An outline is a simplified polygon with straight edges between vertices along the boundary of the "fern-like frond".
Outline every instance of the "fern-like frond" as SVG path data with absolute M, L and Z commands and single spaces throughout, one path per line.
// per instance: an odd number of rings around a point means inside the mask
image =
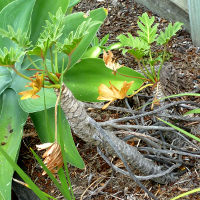
M 152 26 L 155 20 L 155 17 L 149 18 L 148 14 L 147 13 L 143 13 L 142 16 L 139 16 L 139 20 L 141 20 L 137 22 L 138 26 L 140 29 L 141 30 L 137 31 L 138 35 L 145 41 L 149 44 L 153 43 L 156 39 L 157 35 L 157 28 L 158 24 L 156 24 L 153 26 Z
M 117 37 L 118 41 L 119 40 L 123 47 L 128 47 L 128 49 L 124 48 L 122 48 L 122 53 L 125 54 L 127 52 L 134 56 L 136 59 L 140 60 L 143 56 L 147 54 L 149 49 L 150 49 L 150 45 L 145 41 L 141 39 L 138 37 L 134 37 L 129 33 L 127 33 L 128 37 L 122 34 Z
M 19 45 L 19 47 L 25 48 L 25 49 L 30 47 L 31 45 L 31 41 L 30 43 L 28 36 L 27 38 L 27 33 L 23 33 L 21 29 L 18 29 L 16 33 L 16 31 L 14 31 L 13 26 L 12 28 L 9 24 L 8 26 L 8 30 L 5 30 L 0 28 L 0 34 L 3 38 L 4 37 L 8 38 L 14 42 Z
M 50 13 L 49 12 L 49 17 L 50 19 L 45 21 L 46 25 L 44 27 L 44 31 L 41 33 L 37 43 L 36 46 L 37 50 L 39 47 L 43 53 L 46 54 L 48 48 L 49 48 L 58 41 L 62 34 L 64 27 L 64 20 L 65 16 L 60 7 L 54 16 Z M 34 52 L 33 50 L 32 53 Z
M 164 32 L 162 31 L 161 30 L 160 34 L 156 40 L 158 45 L 160 45 L 167 44 L 172 37 L 173 36 L 180 30 L 182 25 L 183 25 L 183 23 L 177 22 L 173 25 L 172 24 L 172 23 L 169 24 L 167 28 L 166 28 Z
M 91 22 L 91 18 L 88 20 L 81 23 L 83 24 L 80 24 L 75 32 L 72 31 L 64 41 L 64 43 L 62 44 L 58 44 L 59 50 L 63 52 L 68 55 L 71 55 L 75 50 L 77 48 L 81 41 L 84 37 L 84 36 L 88 34 L 88 29 L 95 25 L 96 24 L 100 23 L 98 22 Z
M 3 50 L 0 49 L 0 65 L 5 66 L 9 66 L 14 65 L 18 60 L 19 62 L 20 57 L 24 55 L 26 53 L 24 52 L 23 52 L 18 49 L 18 51 L 16 48 L 12 48 L 12 46 L 9 51 L 5 46 Z

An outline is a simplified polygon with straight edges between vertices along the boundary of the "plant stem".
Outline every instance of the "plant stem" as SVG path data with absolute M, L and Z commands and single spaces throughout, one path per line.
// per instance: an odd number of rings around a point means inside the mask
M 57 110 L 60 99 L 60 95 L 58 95 L 55 106 L 55 141 L 56 143 L 58 138 L 57 137 Z
M 122 74 L 117 71 L 116 72 L 120 75 L 126 77 L 135 78 L 147 81 L 149 81 L 149 79 L 140 77 L 136 77 L 123 74 Z
M 57 51 L 55 51 L 55 69 L 57 73 L 59 73 L 58 68 L 58 56 L 57 58 L 58 54 L 57 56 Z
M 51 68 L 53 73 L 54 73 L 53 60 L 53 59 L 52 46 L 51 48 L 50 46 L 50 52 L 51 64 Z
M 49 85 L 51 86 L 45 85 L 44 88 L 55 88 L 59 89 L 61 87 L 60 84 L 56 84 L 52 85 Z
M 15 73 L 25 79 L 32 81 L 33 80 L 29 77 L 23 74 L 18 71 L 17 70 L 13 65 L 12 68 L 15 72 Z
M 163 66 L 165 60 L 166 54 L 167 50 L 166 52 L 167 46 L 167 44 L 164 45 L 164 49 L 163 58 L 161 64 L 158 70 L 157 77 L 158 82 L 160 78 L 160 72 Z
M 69 55 L 68 58 L 68 62 L 67 66 L 64 71 L 63 74 L 64 75 L 68 70 L 71 64 L 71 55 Z

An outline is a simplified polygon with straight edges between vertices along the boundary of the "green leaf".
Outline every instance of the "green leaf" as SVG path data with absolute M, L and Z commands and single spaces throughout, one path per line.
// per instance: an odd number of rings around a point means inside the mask
M 28 114 L 23 111 L 20 107 L 17 100 L 16 93 L 11 89 L 6 89 L 2 95 L 3 99 L 2 100 L 2 109 L 0 115 L 0 145 L 3 150 L 7 152 L 10 157 L 14 160 L 18 159 L 17 158 L 23 132 L 23 125 L 25 124 Z M 3 199 L 7 200 L 11 199 L 11 185 L 13 172 L 13 168 L 1 153 L 0 155 L 0 185 L 1 185 L 0 189 L 0 193 L 3 197 Z
M 38 162 L 42 167 L 47 174 L 51 179 L 59 190 L 64 196 L 67 200 L 68 198 L 69 200 L 68 195 L 67 191 L 65 191 L 61 184 L 60 184 L 54 176 L 46 166 L 37 154 L 31 149 L 31 151 Z
M 80 2 L 80 0 L 70 0 L 69 6 L 68 7 L 70 8 L 74 6 Z
M 176 33 L 180 30 L 182 25 L 183 25 L 183 23 L 177 22 L 176 22 L 173 26 L 171 22 L 165 30 L 165 32 L 161 31 L 160 34 L 156 40 L 158 45 L 162 45 L 168 43 L 169 41 L 172 37 L 172 36 L 176 35 Z
M 48 197 L 52 197 L 51 196 L 41 191 L 35 184 L 26 174 L 14 161 L 3 149 L 3 148 L 0 147 L 0 151 L 1 153 L 7 161 L 20 176 L 28 185 L 29 189 L 30 187 L 32 191 L 33 190 L 37 196 L 44 200 L 48 200 L 47 196 Z M 5 199 L 1 196 L 1 192 L 0 194 L 1 200 L 7 200 L 9 199 Z
M 193 114 L 200 114 L 200 109 L 193 109 L 195 110 L 191 110 L 185 113 L 184 116 L 186 115 Z
M 62 35 L 62 33 L 64 26 L 63 22 L 65 17 L 65 14 L 63 13 L 61 8 L 59 8 L 55 15 L 51 15 L 53 14 L 49 13 L 49 20 L 46 20 L 43 32 L 39 35 L 41 36 L 39 37 L 35 47 L 27 53 L 34 55 L 35 51 L 36 51 L 36 53 L 35 55 L 40 55 L 41 57 L 42 53 L 46 56 L 47 50 L 53 46 L 53 44 L 57 43 L 59 39 Z M 39 49 L 39 54 L 38 52 Z
M 3 49 L 3 52 L 0 48 L 0 65 L 5 66 L 11 66 L 15 64 L 16 62 L 20 60 L 20 59 L 24 54 L 24 52 L 19 50 L 20 49 L 14 49 L 12 46 L 9 51 L 5 46 Z
M 6 6 L 10 3 L 14 1 L 15 0 L 0 0 L 0 11 Z
M 109 81 L 118 88 L 122 87 L 124 81 L 131 82 L 129 81 L 134 81 L 134 82 L 129 91 L 128 94 L 130 94 L 134 91 L 132 90 L 136 90 L 143 84 L 143 80 L 135 78 L 130 77 L 120 76 L 117 72 L 116 76 L 112 74 L 112 70 L 108 69 L 102 59 L 94 58 L 87 58 L 89 59 L 84 59 L 80 62 L 78 63 L 72 68 L 64 75 L 64 82 L 69 88 L 78 100 L 84 101 L 95 102 L 99 100 L 97 100 L 98 94 L 98 88 L 101 83 L 105 84 L 109 86 Z M 123 67 L 118 70 L 119 73 L 129 76 L 137 77 L 141 77 L 144 78 L 142 75 L 127 67 Z
M 0 96 L 4 90 L 8 87 L 9 87 L 12 81 L 11 74 L 9 70 L 5 67 L 1 67 L 0 65 L 0 84 L 1 82 L 0 87 Z
M 110 35 L 108 34 L 106 34 L 101 40 L 99 44 L 99 46 L 104 46 L 107 42 L 108 40 Z
M 45 111 L 38 112 L 30 114 L 31 118 L 33 121 L 36 128 L 38 134 L 42 142 L 54 142 L 55 140 L 55 108 L 52 108 Z M 61 127 L 58 126 L 58 135 L 61 134 L 60 131 L 65 131 L 63 132 L 64 138 L 64 146 L 67 157 L 66 158 L 68 162 L 74 166 L 75 166 L 82 169 L 84 168 L 84 163 L 81 157 L 78 152 L 73 140 L 70 127 L 67 121 L 63 112 L 62 111 L 61 116 L 61 118 L 58 114 L 58 121 L 61 120 Z
M 14 42 L 20 46 L 18 47 L 27 48 L 31 46 L 30 43 L 29 39 L 27 35 L 27 32 L 22 32 L 21 28 L 20 30 L 19 28 L 16 32 L 12 27 L 13 26 L 8 25 L 7 29 L 9 30 L 7 31 L 4 29 L 0 29 L 0 34 L 3 38 L 4 37 L 8 38 Z
M 159 118 L 158 119 L 166 124 L 171 127 L 180 132 L 193 139 L 199 142 L 200 142 L 200 138 L 195 136 L 195 135 L 192 134 L 174 125 L 169 122 L 163 120 Z
M 148 14 L 147 13 L 143 13 L 141 17 L 140 15 L 139 18 L 140 22 L 139 20 L 137 23 L 140 29 L 140 31 L 137 31 L 138 35 L 145 41 L 149 44 L 153 43 L 156 39 L 157 35 L 156 32 L 157 34 L 157 28 L 158 24 L 156 24 L 153 26 L 152 26 L 155 20 L 155 17 L 149 18 Z
M 102 51 L 100 47 L 98 46 L 93 46 L 87 50 L 83 55 L 81 59 L 88 58 L 98 58 Z
M 49 1 L 43 0 L 37 0 L 35 4 L 32 16 L 31 27 L 31 38 L 30 40 L 35 44 L 40 34 L 43 30 L 43 28 L 42 28 L 45 24 L 45 20 L 48 20 L 49 18 L 49 14 L 50 12 L 53 16 L 56 13 L 59 8 L 60 7 L 61 7 L 63 12 L 66 13 L 68 7 L 69 1 L 70 0 L 47 0 Z
M 0 28 L 3 29 L 7 30 L 7 26 L 9 25 L 16 31 L 20 29 L 23 33 L 28 32 L 30 26 L 30 22 L 33 8 L 35 3 L 35 0 L 23 1 L 25 0 L 16 0 L 9 4 L 3 9 L 1 10 L 0 15 Z M 0 37 L 0 48 L 6 47 L 8 48 L 12 46 L 14 47 L 15 46 L 13 42 L 6 38 L 4 38 Z
M 84 17 L 84 13 L 75 13 L 67 16 L 64 23 L 66 25 L 65 26 L 62 37 L 64 39 L 59 42 L 63 43 L 61 42 L 63 41 L 64 43 L 64 40 L 71 32 L 72 31 L 76 30 L 80 24 L 84 21 L 86 21 L 91 18 L 91 23 L 96 22 L 100 22 L 90 28 L 89 27 L 88 33 L 81 41 L 80 43 L 73 53 L 71 57 L 71 65 L 69 66 L 73 66 L 81 57 L 88 48 L 91 42 L 95 36 L 100 26 L 103 22 L 107 15 L 107 14 L 104 8 L 100 8 L 90 12 L 90 16 L 87 18 Z M 60 66 L 62 66 L 63 57 L 60 57 Z
M 120 42 L 122 46 L 126 47 L 130 47 L 131 49 L 122 48 L 123 55 L 124 54 L 127 52 L 134 56 L 136 59 L 140 60 L 143 56 L 147 54 L 150 48 L 150 46 L 147 42 L 143 40 L 138 37 L 134 37 L 129 33 L 127 33 L 128 37 L 122 34 L 118 36 L 117 37 L 117 38 Z
M 96 23 L 91 21 L 91 19 L 84 21 L 77 27 L 76 31 L 71 31 L 67 38 L 64 41 L 63 45 L 60 45 L 60 50 L 69 56 L 73 53 L 80 43 L 81 41 L 84 37 L 86 35 L 89 33 L 88 30 L 90 28 L 96 24 L 98 24 L 96 21 Z

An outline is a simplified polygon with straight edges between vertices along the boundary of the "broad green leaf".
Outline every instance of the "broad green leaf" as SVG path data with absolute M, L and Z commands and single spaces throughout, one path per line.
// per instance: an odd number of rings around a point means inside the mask
M 200 114 L 200 108 L 198 109 L 191 110 L 185 113 L 184 116 L 186 115 L 193 114 Z
M 23 132 L 23 125 L 25 124 L 28 114 L 23 111 L 20 107 L 17 100 L 16 93 L 11 89 L 6 89 L 2 95 L 3 96 L 2 103 L 2 108 L 0 116 L 0 145 L 3 150 L 7 152 L 10 157 L 14 160 L 18 159 L 17 158 Z M 11 185 L 13 172 L 13 168 L 12 167 L 1 153 L 0 156 L 0 185 L 1 185 L 0 189 L 0 193 L 3 197 L 3 199 L 7 200 L 11 199 Z
M 74 6 L 80 2 L 80 0 L 70 0 L 68 8 L 69 7 L 70 8 Z
M 26 1 L 22 0 L 17 0 L 13 2 L 12 2 L 2 9 L 0 13 L 0 28 L 5 29 L 7 30 L 7 26 L 10 25 L 16 32 L 19 28 L 23 32 L 28 32 L 30 26 L 30 22 L 33 8 L 35 3 L 35 0 L 30 0 Z M 9 39 L 0 37 L 0 48 L 6 47 L 8 48 L 12 46 L 15 46 Z
M 138 35 L 145 41 L 149 44 L 153 43 L 156 39 L 157 35 L 156 32 L 157 34 L 157 28 L 158 24 L 156 24 L 153 26 L 152 26 L 155 20 L 155 17 L 149 18 L 148 14 L 147 13 L 143 13 L 141 17 L 140 15 L 139 18 L 140 22 L 139 20 L 137 23 L 140 29 L 141 30 L 137 31 Z
M 179 31 L 180 30 L 182 25 L 183 25 L 183 23 L 177 22 L 173 25 L 172 24 L 172 23 L 169 24 L 167 28 L 166 28 L 164 32 L 162 31 L 161 30 L 160 34 L 156 40 L 158 45 L 162 45 L 168 43 L 168 42 L 172 37 L 172 36 L 176 35 L 177 31 Z
M 78 46 L 73 53 L 71 57 L 71 65 L 69 66 L 72 66 L 80 59 L 83 54 L 88 48 L 90 44 L 97 32 L 100 26 L 103 22 L 107 15 L 105 10 L 104 8 L 101 8 L 91 11 L 89 17 L 87 18 L 84 17 L 84 13 L 75 13 L 67 16 L 65 20 L 65 27 L 63 33 L 63 37 L 62 35 L 63 40 L 73 31 L 77 29 L 80 24 L 84 21 L 86 21 L 91 18 L 91 23 L 95 22 L 99 22 L 99 24 L 97 24 L 91 27 L 88 31 L 89 33 L 83 38 Z M 61 56 L 60 61 L 62 67 L 62 60 L 63 58 Z
M 81 59 L 88 58 L 98 58 L 102 51 L 100 47 L 98 46 L 93 46 L 89 48 L 88 49 L 83 55 Z
M 48 142 L 54 142 L 55 140 L 55 111 L 54 113 L 55 108 L 51 108 L 47 110 L 30 114 L 31 118 L 33 121 L 40 139 L 43 143 Z M 73 140 L 70 127 L 67 121 L 63 112 L 61 114 L 61 119 L 58 114 L 58 121 L 61 120 L 61 127 L 58 126 L 58 135 L 63 129 L 64 141 L 64 146 L 67 157 L 66 158 L 69 163 L 79 168 L 84 168 L 84 163 L 81 157 L 78 152 Z
M 11 84 L 12 80 L 10 71 L 5 67 L 1 67 L 0 65 L 0 96 L 4 90 Z
M 0 0 L 0 11 L 6 6 L 10 3 L 14 1 L 15 0 Z
M 36 0 L 32 16 L 31 27 L 31 41 L 32 41 L 34 45 L 43 29 L 44 24 L 45 26 L 45 20 L 48 20 L 49 18 L 49 12 L 54 15 L 59 8 L 60 7 L 61 7 L 63 12 L 65 13 L 67 10 L 69 2 L 69 0 L 47 0 Z
M 109 81 L 118 88 L 122 87 L 124 81 L 131 82 L 129 81 L 134 81 L 134 82 L 129 91 L 128 94 L 130 94 L 134 91 L 132 90 L 136 90 L 143 84 L 143 80 L 140 79 L 123 76 L 122 76 L 117 73 L 116 76 L 112 74 L 112 70 L 106 68 L 105 64 L 102 59 L 94 58 L 87 58 L 89 59 L 84 59 L 80 62 L 78 63 L 65 74 L 64 78 L 64 82 L 69 88 L 73 93 L 78 100 L 85 101 L 95 102 L 97 101 L 98 93 L 98 88 L 101 83 L 105 84 L 109 86 Z M 144 78 L 142 75 L 127 67 L 123 67 L 118 70 L 118 72 L 124 75 L 135 77 L 140 77 Z

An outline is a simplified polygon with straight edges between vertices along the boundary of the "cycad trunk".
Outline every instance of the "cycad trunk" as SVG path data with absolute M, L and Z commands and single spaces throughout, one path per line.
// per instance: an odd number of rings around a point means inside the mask
M 78 101 L 73 95 L 69 89 L 63 84 L 62 88 L 61 97 L 61 106 L 70 125 L 72 130 L 78 137 L 82 139 L 86 142 L 93 145 L 99 145 L 103 147 L 110 155 L 116 155 L 115 151 L 111 147 L 108 141 L 105 140 L 101 133 L 97 131 L 95 127 L 90 124 L 90 117 L 87 113 L 82 102 Z M 129 145 L 117 137 L 111 132 L 107 133 L 114 144 L 115 144 L 123 157 L 129 164 L 133 170 L 138 169 L 142 174 L 147 175 L 157 174 L 161 172 L 161 167 L 156 165 L 155 163 L 150 160 L 146 158 L 134 147 Z M 152 180 L 162 184 L 168 183 L 175 180 L 173 174 L 169 174 Z M 55 90 L 58 97 L 60 90 Z

